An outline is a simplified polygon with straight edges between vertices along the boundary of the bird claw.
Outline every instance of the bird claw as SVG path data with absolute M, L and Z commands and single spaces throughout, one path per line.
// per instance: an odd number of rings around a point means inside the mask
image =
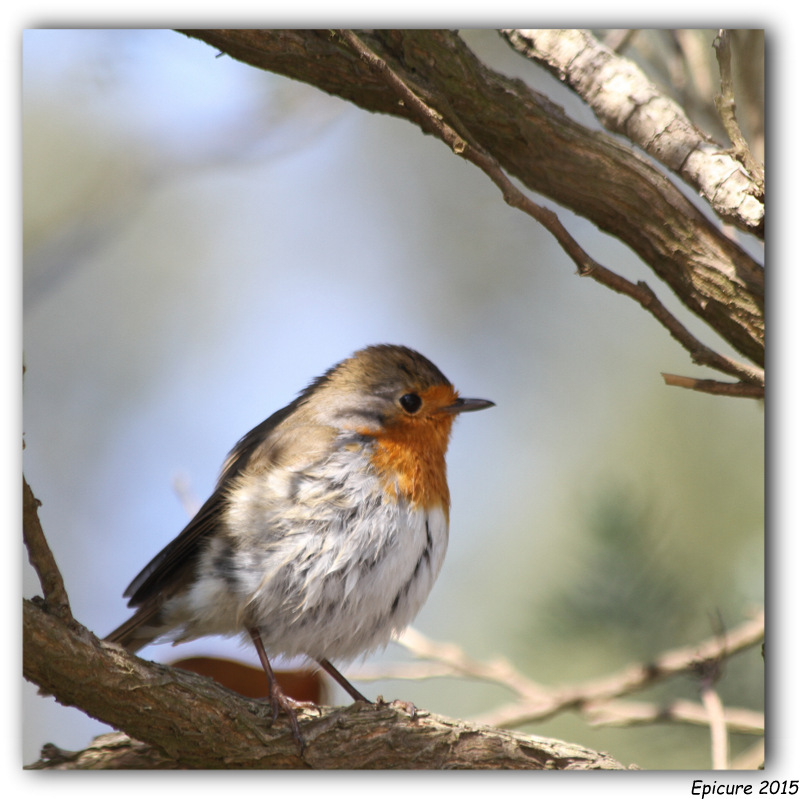
M 400 710 L 409 715 L 412 720 L 415 720 L 418 716 L 418 711 L 413 702 L 397 699 L 387 702 L 379 695 L 376 700 L 375 705 L 379 707 L 389 707 Z
M 413 702 L 397 699 L 389 703 L 390 707 L 402 710 L 404 712 L 413 720 L 417 719 L 418 712 L 416 707 Z
M 313 708 L 318 709 L 317 706 L 310 702 L 301 702 L 293 699 L 284 693 L 276 683 L 271 686 L 271 690 L 269 699 L 272 710 L 272 722 L 276 721 L 280 712 L 283 711 L 288 718 L 293 737 L 299 748 L 299 753 L 301 757 L 304 752 L 306 744 L 301 732 L 297 715 L 297 710 L 302 709 Z

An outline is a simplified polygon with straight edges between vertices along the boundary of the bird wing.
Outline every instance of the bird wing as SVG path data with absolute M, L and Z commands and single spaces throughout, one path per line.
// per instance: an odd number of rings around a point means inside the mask
M 192 577 L 197 558 L 205 542 L 217 529 L 229 502 L 228 491 L 232 481 L 241 473 L 257 450 L 268 451 L 276 428 L 293 412 L 302 398 L 298 397 L 294 402 L 273 414 L 266 420 L 243 436 L 228 455 L 213 493 L 179 535 L 151 560 L 129 585 L 124 594 L 129 600 L 128 607 L 140 607 L 157 598 L 165 598 L 172 595 L 182 588 Z

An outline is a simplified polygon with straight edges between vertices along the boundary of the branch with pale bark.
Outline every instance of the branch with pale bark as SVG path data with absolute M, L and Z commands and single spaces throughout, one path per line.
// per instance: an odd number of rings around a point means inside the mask
M 514 701 L 480 717 L 481 723 L 510 727 L 545 720 L 565 710 L 577 710 L 599 724 L 604 717 L 616 724 L 621 723 L 625 705 L 615 700 L 647 689 L 660 682 L 682 675 L 701 675 L 724 660 L 759 644 L 764 640 L 764 612 L 760 610 L 735 628 L 693 645 L 666 651 L 650 662 L 630 664 L 616 672 L 581 683 L 556 687 L 545 686 L 530 680 L 502 657 L 485 663 L 471 658 L 457 645 L 432 641 L 411 627 L 398 640 L 419 661 L 388 669 L 385 664 L 371 669 L 364 667 L 352 673 L 358 680 L 381 679 L 413 679 L 455 676 L 489 682 L 507 689 L 516 696 Z M 761 734 L 764 730 L 764 715 L 743 709 L 728 711 L 730 726 L 733 731 Z M 708 716 L 698 712 L 700 706 L 677 702 L 670 712 L 671 720 L 684 720 L 693 724 L 709 722 Z M 640 702 L 630 716 L 633 721 L 641 723 L 651 711 Z M 606 705 L 612 703 L 612 711 L 606 711 Z
M 720 38 L 725 43 L 726 65 L 722 77 L 726 126 L 738 132 L 735 142 L 738 150 L 732 154 L 712 140 L 710 136 L 693 123 L 679 104 L 659 90 L 632 61 L 621 57 L 585 30 L 528 30 L 508 29 L 501 33 L 517 51 L 545 67 L 568 85 L 590 106 L 606 129 L 621 134 L 684 180 L 707 200 L 717 216 L 746 232 L 763 238 L 765 217 L 763 171 L 749 153 L 732 113 L 733 93 L 730 71 L 730 51 L 724 31 Z

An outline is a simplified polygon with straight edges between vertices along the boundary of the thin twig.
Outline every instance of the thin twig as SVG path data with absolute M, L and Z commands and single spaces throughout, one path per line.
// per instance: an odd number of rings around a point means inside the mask
M 493 716 L 500 724 L 512 726 L 550 716 L 565 709 L 626 696 L 680 674 L 695 673 L 707 664 L 718 663 L 723 653 L 726 657 L 755 645 L 764 639 L 764 616 L 761 610 L 756 617 L 721 636 L 717 635 L 699 644 L 665 652 L 649 663 L 633 664 L 604 678 L 596 679 L 555 690 L 548 706 L 536 701 L 520 712 L 519 704 L 499 709 Z
M 725 718 L 724 708 L 720 698 L 710 680 L 701 690 L 701 701 L 708 715 L 711 737 L 712 759 L 712 769 L 717 770 L 728 770 L 728 735 Z
M 38 574 L 48 611 L 67 623 L 73 620 L 69 600 L 61 574 L 44 534 L 38 515 L 38 507 L 42 504 L 34 495 L 23 475 L 23 537 L 28 553 L 29 561 Z
M 606 286 L 633 299 L 654 316 L 689 353 L 694 363 L 712 368 L 736 377 L 760 390 L 762 397 L 765 377 L 763 369 L 736 361 L 714 351 L 702 343 L 669 312 L 646 283 L 641 281 L 636 284 L 596 263 L 589 276 Z
M 524 212 L 546 228 L 576 265 L 581 276 L 588 276 L 609 288 L 630 297 L 653 315 L 690 354 L 694 362 L 740 378 L 744 382 L 763 386 L 763 370 L 740 363 L 717 353 L 704 345 L 695 337 L 670 313 L 646 284 L 642 282 L 634 284 L 603 266 L 589 256 L 563 226 L 554 212 L 535 203 L 520 191 L 505 174 L 498 163 L 490 154 L 455 130 L 392 70 L 386 61 L 370 50 L 352 30 L 340 30 L 339 35 L 397 94 L 409 110 L 415 114 L 424 130 L 435 135 L 447 144 L 454 152 L 480 168 L 499 188 L 507 204 Z M 460 129 L 466 130 L 460 120 L 455 120 Z
M 730 765 L 731 770 L 749 770 L 753 771 L 764 767 L 765 753 L 765 743 L 763 738 L 733 759 Z
M 764 397 L 764 387 L 756 384 L 743 382 L 735 383 L 730 383 L 706 379 L 700 379 L 661 372 L 666 385 L 681 387 L 700 392 L 723 396 L 746 397 L 760 399 Z
M 670 67 L 670 75 L 675 76 L 679 73 L 681 77 L 675 83 L 688 93 L 693 86 L 693 105 L 706 107 L 714 91 L 714 75 L 707 57 L 707 39 L 704 32 L 696 29 L 672 29 L 664 31 L 669 50 L 674 50 L 677 62 Z
M 763 168 L 752 155 L 748 144 L 740 129 L 735 113 L 735 102 L 731 64 L 731 52 L 729 30 L 720 29 L 713 43 L 720 72 L 720 94 L 715 96 L 715 105 L 723 125 L 733 146 L 733 151 L 738 160 L 742 163 L 759 186 L 762 192 L 764 187 L 764 173 Z
M 708 715 L 711 741 L 712 769 L 717 770 L 726 770 L 729 766 L 728 734 L 725 721 L 724 708 L 715 686 L 721 678 L 727 653 L 727 645 L 724 625 L 718 612 L 712 622 L 717 630 L 717 637 L 720 643 L 719 657 L 715 660 L 711 659 L 697 663 L 695 672 L 701 678 L 700 699 Z
M 584 715 L 590 724 L 600 726 L 633 726 L 665 722 L 707 726 L 712 723 L 708 710 L 703 704 L 679 699 L 663 705 L 652 702 L 638 702 L 627 700 L 618 700 L 584 706 Z M 723 721 L 729 731 L 753 735 L 764 735 L 765 725 L 763 713 L 744 708 L 727 708 L 723 709 Z
M 547 687 L 529 679 L 504 658 L 496 658 L 487 662 L 477 661 L 468 657 L 458 645 L 432 641 L 413 628 L 407 628 L 399 639 L 400 643 L 417 657 L 433 661 L 447 667 L 452 673 L 465 677 L 475 678 L 506 687 L 510 687 L 517 692 L 529 696 L 545 696 L 549 693 Z
M 391 680 L 419 680 L 454 677 L 475 679 L 501 686 L 515 693 L 520 693 L 520 685 L 527 683 L 524 693 L 530 696 L 536 691 L 547 697 L 549 689 L 531 682 L 500 660 L 478 663 L 468 658 L 454 658 L 456 648 L 440 662 L 423 661 L 365 664 L 348 670 L 349 678 L 365 682 Z M 710 722 L 708 712 L 702 704 L 679 699 L 665 704 L 624 700 L 612 700 L 594 703 L 585 703 L 580 709 L 587 723 L 593 726 L 610 726 L 621 727 L 645 725 L 657 723 L 678 723 L 702 726 L 708 726 Z M 763 713 L 745 708 L 725 707 L 724 712 L 725 725 L 730 732 L 753 735 L 764 735 L 765 723 Z M 431 653 L 453 646 L 428 641 L 426 647 Z M 410 629 L 405 632 L 400 642 L 406 645 L 408 632 L 416 638 L 420 634 Z M 415 645 L 414 654 L 420 658 L 420 651 Z M 484 722 L 492 717 L 488 714 L 482 717 Z
M 614 29 L 607 32 L 603 40 L 603 45 L 615 53 L 620 54 L 627 48 L 631 41 L 638 31 L 637 29 Z
M 549 688 L 530 680 L 505 661 L 499 659 L 484 663 L 471 659 L 457 645 L 436 643 L 410 628 L 398 641 L 414 655 L 434 662 L 439 668 L 426 669 L 412 668 L 410 674 L 417 677 L 448 676 L 455 675 L 483 680 L 506 687 L 518 696 L 517 700 L 480 717 L 480 723 L 511 727 L 548 718 L 568 709 L 576 709 L 589 715 L 597 712 L 601 704 L 645 689 L 666 679 L 685 673 L 696 673 L 707 667 L 718 666 L 720 658 L 730 656 L 755 645 L 764 638 L 764 613 L 760 611 L 752 619 L 727 632 L 695 645 L 665 652 L 650 663 L 632 664 L 603 678 L 570 685 Z M 380 675 L 359 671 L 357 679 L 377 679 Z M 408 677 L 404 668 L 389 675 L 395 677 Z M 758 720 L 751 717 L 747 723 L 758 724 Z M 387 676 L 384 668 L 382 676 Z

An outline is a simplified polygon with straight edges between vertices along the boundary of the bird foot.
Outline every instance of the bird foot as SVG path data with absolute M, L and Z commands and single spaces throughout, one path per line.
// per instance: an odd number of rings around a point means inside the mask
M 297 714 L 297 709 L 319 709 L 314 703 L 297 701 L 287 696 L 275 681 L 271 687 L 269 700 L 272 710 L 272 721 L 276 721 L 281 710 L 288 718 L 293 737 L 298 745 L 300 755 L 303 755 L 305 748 L 305 741 L 300 730 Z
M 375 704 L 378 706 L 385 706 L 400 710 L 410 716 L 412 720 L 416 719 L 418 715 L 418 711 L 413 702 L 398 699 L 387 702 L 379 695 Z

